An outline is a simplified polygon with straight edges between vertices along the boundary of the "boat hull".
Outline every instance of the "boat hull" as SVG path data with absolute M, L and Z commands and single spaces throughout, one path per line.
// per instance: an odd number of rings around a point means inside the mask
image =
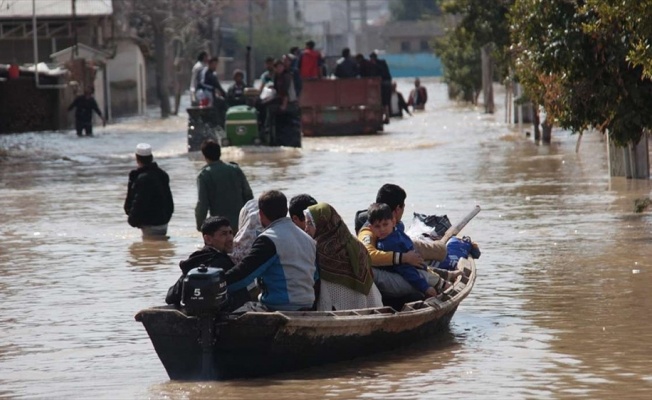
M 468 261 L 464 269 L 465 274 L 442 299 L 409 303 L 399 312 L 389 307 L 370 309 L 329 312 L 284 312 L 264 313 L 256 312 L 218 317 L 209 323 L 215 328 L 215 340 L 208 346 L 203 348 L 200 340 L 202 319 L 188 315 L 173 307 L 157 307 L 144 310 L 137 314 L 136 319 L 144 324 L 156 351 L 171 379 L 180 380 L 207 379 L 225 379 L 266 375 L 332 362 L 341 361 L 388 350 L 430 338 L 447 328 L 461 300 L 467 296 L 475 280 L 475 265 Z M 211 368 L 207 371 L 205 356 L 211 360 Z

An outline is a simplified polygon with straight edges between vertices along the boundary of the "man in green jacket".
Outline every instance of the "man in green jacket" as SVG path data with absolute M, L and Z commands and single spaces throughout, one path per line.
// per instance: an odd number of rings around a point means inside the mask
M 225 163 L 220 160 L 221 154 L 221 146 L 215 141 L 209 139 L 202 144 L 201 150 L 207 164 L 200 172 L 197 178 L 198 194 L 198 201 L 195 209 L 196 225 L 197 229 L 201 232 L 201 226 L 206 218 L 207 212 L 212 216 L 222 216 L 228 219 L 235 233 L 237 232 L 239 212 L 247 201 L 253 198 L 253 194 L 247 179 L 242 171 L 236 163 Z

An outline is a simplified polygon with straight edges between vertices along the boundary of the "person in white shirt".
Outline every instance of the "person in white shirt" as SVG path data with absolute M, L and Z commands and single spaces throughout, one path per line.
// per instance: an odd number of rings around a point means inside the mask
M 207 66 L 209 58 L 208 53 L 203 51 L 198 54 L 197 61 L 192 68 L 191 75 L 190 87 L 191 105 L 197 105 L 198 101 L 196 98 L 196 93 L 197 85 L 199 82 L 199 75 L 203 69 Z

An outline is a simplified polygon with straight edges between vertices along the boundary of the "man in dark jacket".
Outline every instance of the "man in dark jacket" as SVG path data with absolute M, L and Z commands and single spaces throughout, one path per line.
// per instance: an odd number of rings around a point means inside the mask
M 228 254 L 233 251 L 233 244 L 234 234 L 229 221 L 225 217 L 215 216 L 206 219 L 201 227 L 202 234 L 204 243 L 204 247 L 200 250 L 193 252 L 188 259 L 180 262 L 179 264 L 182 274 L 178 280 L 168 291 L 165 303 L 179 305 L 181 301 L 183 280 L 189 271 L 202 265 L 209 267 L 220 268 L 226 272 L 233 268 L 234 264 Z M 247 302 L 252 300 L 247 289 L 244 288 L 239 290 L 234 291 L 229 294 L 229 301 L 225 307 L 225 311 L 231 311 L 245 304 Z
M 78 136 L 82 136 L 83 130 L 87 136 L 92 136 L 92 114 L 94 110 L 102 120 L 103 124 L 105 124 L 105 119 L 104 119 L 96 101 L 93 96 L 94 88 L 86 88 L 83 95 L 76 97 L 72 104 L 68 108 L 68 112 L 75 108 L 75 127 Z
M 165 236 L 167 232 L 167 225 L 170 220 L 174 210 L 173 200 L 169 185 L 169 177 L 167 173 L 158 167 L 157 163 L 153 162 L 153 157 L 150 144 L 140 143 L 136 149 L 136 160 L 138 168 L 130 172 L 127 196 L 124 205 L 125 212 L 128 216 L 128 224 L 141 229 L 144 237 L 150 237 Z
M 369 57 L 370 62 L 376 66 L 381 80 L 381 100 L 385 113 L 385 124 L 389 123 L 390 109 L 391 90 L 392 78 L 388 65 L 386 61 L 382 59 L 378 59 L 377 52 L 372 52 Z
M 359 75 L 358 66 L 355 60 L 351 57 L 349 48 L 344 48 L 342 51 L 342 57 L 337 62 L 334 74 L 336 78 L 354 78 Z
M 227 105 L 230 107 L 240 105 L 246 105 L 247 103 L 245 95 L 246 84 L 244 81 L 244 73 L 241 69 L 236 69 L 233 73 L 234 84 L 230 86 L 227 92 L 226 99 Z

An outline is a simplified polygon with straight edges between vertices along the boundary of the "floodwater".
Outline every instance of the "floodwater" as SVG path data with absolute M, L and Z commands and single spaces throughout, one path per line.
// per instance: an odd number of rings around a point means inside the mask
M 194 228 L 195 178 L 203 161 L 185 151 L 185 118 L 127 120 L 96 130 L 95 138 L 77 138 L 73 132 L 0 136 L 0 398 L 178 399 L 325 398 L 512 399 L 647 399 L 652 397 L 652 294 L 652 215 L 633 213 L 633 199 L 650 195 L 650 182 L 608 178 L 605 145 L 598 133 L 587 134 L 575 154 L 576 136 L 556 130 L 551 146 L 538 145 L 505 123 L 501 97 L 495 116 L 447 101 L 445 85 L 425 81 L 431 96 L 427 111 L 392 123 L 378 136 L 339 138 L 305 138 L 302 150 L 264 149 L 257 152 L 226 148 L 224 158 L 239 162 L 256 194 L 276 187 L 290 196 L 304 192 L 334 205 L 351 227 L 355 211 L 369 206 L 382 183 L 393 182 L 407 189 L 407 217 L 415 212 L 447 214 L 454 224 L 478 203 L 484 210 L 463 230 L 482 246 L 477 282 L 471 294 L 460 306 L 446 333 L 397 351 L 268 378 L 225 382 L 170 382 L 144 330 L 133 318 L 138 309 L 162 304 L 166 292 L 179 275 L 178 263 L 199 246 L 201 238 Z M 134 168 L 133 151 L 139 141 L 152 144 L 156 162 L 169 173 L 176 207 L 166 242 L 142 242 L 139 231 L 128 226 L 122 209 L 129 169 Z M 407 96 L 409 81 L 399 84 Z

